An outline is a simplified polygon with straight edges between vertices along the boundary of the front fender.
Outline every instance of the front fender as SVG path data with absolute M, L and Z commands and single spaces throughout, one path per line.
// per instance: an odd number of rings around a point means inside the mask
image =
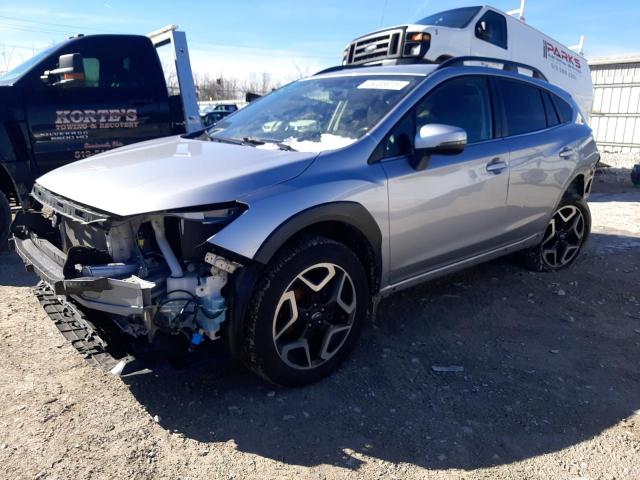
M 373 248 L 382 251 L 387 236 L 382 233 L 387 231 L 387 204 L 386 185 L 382 184 L 373 184 L 359 180 L 347 180 L 339 182 L 323 183 L 298 189 L 293 185 L 281 185 L 273 188 L 262 199 L 247 202 L 249 209 L 229 225 L 208 240 L 211 244 L 262 264 L 268 263 L 277 250 L 292 236 L 306 227 L 316 223 L 327 221 L 337 221 L 349 224 L 362 232 L 369 240 Z

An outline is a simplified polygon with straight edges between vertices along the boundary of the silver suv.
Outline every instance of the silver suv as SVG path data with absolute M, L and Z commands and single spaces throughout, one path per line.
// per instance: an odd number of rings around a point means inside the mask
M 63 167 L 39 178 L 33 192 L 43 211 L 19 213 L 12 227 L 14 248 L 42 280 L 35 292 L 58 327 L 88 359 L 123 374 L 131 357 L 115 356 L 106 343 L 115 335 L 151 345 L 168 337 L 192 350 L 221 338 L 235 356 L 272 383 L 301 386 L 327 376 L 347 356 L 379 298 L 427 280 L 516 251 L 531 269 L 553 272 L 573 264 L 590 231 L 590 215 L 586 202 L 599 156 L 592 135 L 570 95 L 535 75 L 518 74 L 519 65 L 501 69 L 449 62 L 445 65 L 338 68 L 289 84 L 229 116 L 209 130 L 189 137 L 173 137 L 139 143 Z

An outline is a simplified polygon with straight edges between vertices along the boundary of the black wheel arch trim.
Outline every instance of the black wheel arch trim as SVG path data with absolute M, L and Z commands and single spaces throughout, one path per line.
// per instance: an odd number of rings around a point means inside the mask
M 362 205 L 355 202 L 333 202 L 312 207 L 296 214 L 276 228 L 270 236 L 264 242 L 254 257 L 253 262 L 246 263 L 232 275 L 227 285 L 228 289 L 225 293 L 229 303 L 226 329 L 224 333 L 228 349 L 234 358 L 240 358 L 243 345 L 243 327 L 248 306 L 262 271 L 276 253 L 288 240 L 308 227 L 318 223 L 330 221 L 341 222 L 359 230 L 369 242 L 375 255 L 378 269 L 378 276 L 382 266 L 381 253 L 382 235 L 380 229 L 372 216 Z

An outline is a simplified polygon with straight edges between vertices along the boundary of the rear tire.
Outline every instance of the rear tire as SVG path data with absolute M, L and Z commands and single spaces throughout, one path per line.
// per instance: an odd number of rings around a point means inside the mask
M 572 196 L 564 199 L 556 209 L 550 221 L 545 230 L 543 238 L 540 244 L 522 252 L 521 257 L 525 267 L 535 272 L 549 272 L 558 271 L 570 267 L 577 259 L 590 233 L 591 227 L 591 217 L 588 205 L 581 197 Z
M 243 359 L 252 370 L 272 383 L 288 386 L 301 386 L 315 382 L 333 372 L 347 356 L 354 346 L 370 308 L 371 302 L 367 278 L 363 266 L 355 254 L 343 244 L 320 236 L 305 237 L 299 244 L 287 248 L 268 266 L 264 275 L 258 283 L 249 306 L 244 331 Z
M 12 219 L 10 205 L 8 200 L 4 193 L 0 192 L 0 251 L 4 251 L 8 250 L 8 239 L 10 230 L 11 220 Z

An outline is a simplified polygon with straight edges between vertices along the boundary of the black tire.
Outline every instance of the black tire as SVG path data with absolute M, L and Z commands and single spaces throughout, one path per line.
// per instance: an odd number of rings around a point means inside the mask
M 536 246 L 521 252 L 521 259 L 524 266 L 532 271 L 541 272 L 551 272 L 565 269 L 574 264 L 587 240 L 591 229 L 591 217 L 588 205 L 581 197 L 573 196 L 566 196 L 555 210 L 545 231 L 541 243 Z M 556 241 L 552 236 L 552 222 L 556 219 L 561 224 L 559 216 L 563 212 L 571 212 L 574 208 L 581 214 L 583 227 L 580 229 L 583 233 L 579 239 L 576 233 L 555 233 Z M 556 253 L 555 257 L 547 252 L 552 250 L 549 245 L 554 244 L 559 245 L 558 249 L 562 249 L 562 242 L 566 242 L 564 250 L 560 250 L 560 254 Z M 563 257 L 566 253 L 566 261 L 554 263 L 553 258 Z M 580 222 L 579 217 L 569 219 L 569 223 Z M 568 248 L 572 248 L 577 245 L 577 250 L 568 251 Z
M 244 328 L 243 360 L 254 372 L 273 383 L 285 386 L 301 386 L 318 381 L 335 370 L 348 355 L 354 346 L 370 309 L 371 299 L 365 270 L 356 255 L 345 245 L 324 237 L 312 236 L 303 238 L 300 243 L 284 249 L 267 267 L 257 286 L 250 302 Z M 279 339 L 284 336 L 289 346 L 301 340 L 287 340 L 287 336 L 297 338 L 294 331 L 304 329 L 300 338 L 304 338 L 304 332 L 313 332 L 312 328 L 344 330 L 338 334 L 317 332 L 309 335 L 307 347 L 302 350 L 288 350 L 286 361 L 282 357 L 282 352 L 288 348 L 278 346 Z M 306 287 L 300 279 L 302 275 L 312 275 L 329 265 L 326 278 L 313 286 L 325 285 L 318 293 Z M 293 297 L 298 319 L 281 321 L 280 312 L 286 308 L 282 300 L 288 293 Z M 330 358 L 322 359 L 334 338 L 339 345 L 334 345 Z M 333 298 L 334 302 L 324 304 L 322 299 L 315 303 L 320 294 Z M 318 361 L 323 363 L 312 366 L 312 360 L 318 351 L 317 343 L 321 343 Z M 351 300 L 335 302 L 335 297 L 343 296 L 345 291 Z M 350 302 L 351 313 L 347 313 L 338 305 Z M 294 365 L 296 359 L 290 352 L 295 352 L 301 359 L 299 365 Z M 325 312 L 325 307 L 320 314 L 317 305 L 324 306 L 333 313 Z M 312 318 L 316 317 L 319 324 L 312 326 Z M 318 336 L 325 336 L 318 342 Z M 340 278 L 342 283 L 336 288 Z M 279 329 L 281 337 L 276 336 Z M 288 306 L 294 311 L 293 304 Z M 331 277 L 331 268 L 335 271 Z
M 8 250 L 8 240 L 10 231 L 11 219 L 11 211 L 8 199 L 1 191 L 0 193 L 0 251 L 4 251 Z

